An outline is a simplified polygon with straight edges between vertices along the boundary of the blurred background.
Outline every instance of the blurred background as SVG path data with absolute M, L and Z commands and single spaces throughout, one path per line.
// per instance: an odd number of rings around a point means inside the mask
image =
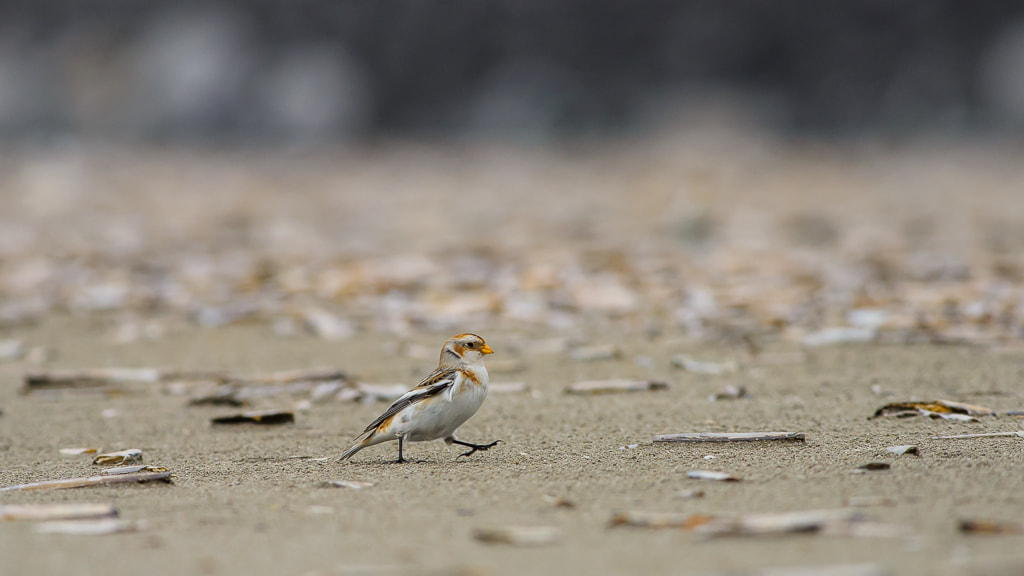
M 542 328 L 585 333 L 590 325 L 714 336 L 737 329 L 798 339 L 825 327 L 853 327 L 858 339 L 1003 341 L 1024 334 L 1024 175 L 1020 159 L 1024 122 L 1024 4 L 998 1 L 859 2 L 566 1 L 421 2 L 123 1 L 62 2 L 0 2 L 0 322 L 15 325 L 53 313 L 98 314 L 110 320 L 115 341 L 158 338 L 180 322 L 217 326 L 255 318 L 280 333 L 346 338 L 365 330 L 407 334 L 422 329 Z
M 0 135 L 8 139 L 89 138 L 159 142 L 233 142 L 354 141 L 409 136 L 436 138 L 475 136 L 529 142 L 643 133 L 713 111 L 775 130 L 819 135 L 1013 133 L 1024 131 L 1024 6 L 1017 2 L 940 0 L 924 3 L 862 0 L 826 6 L 812 0 L 714 2 L 710 0 L 617 2 L 583 1 L 402 2 L 160 1 L 136 3 L 113 0 L 78 1 L 0 2 Z

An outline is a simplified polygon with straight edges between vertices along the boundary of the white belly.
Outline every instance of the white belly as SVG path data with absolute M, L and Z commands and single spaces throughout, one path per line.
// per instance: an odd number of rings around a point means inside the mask
M 474 415 L 482 404 L 487 395 L 486 374 L 480 384 L 459 381 L 448 391 L 425 401 L 411 406 L 400 415 L 393 430 L 398 435 L 402 435 L 410 441 L 426 441 L 451 437 L 456 429 Z

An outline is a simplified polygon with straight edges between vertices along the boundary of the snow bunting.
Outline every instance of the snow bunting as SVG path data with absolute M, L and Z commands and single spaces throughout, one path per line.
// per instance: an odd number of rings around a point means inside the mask
M 487 394 L 488 374 L 483 362 L 484 356 L 494 352 L 479 335 L 464 333 L 448 339 L 442 349 L 437 369 L 393 403 L 356 438 L 356 443 L 341 456 L 341 460 L 347 459 L 363 448 L 388 441 L 398 440 L 398 463 L 405 462 L 402 453 L 404 439 L 415 442 L 444 439 L 446 443 L 465 446 L 471 449 L 459 456 L 468 456 L 479 450 L 488 450 L 501 440 L 485 444 L 475 444 L 458 440 L 454 434 L 455 430 L 477 412 Z

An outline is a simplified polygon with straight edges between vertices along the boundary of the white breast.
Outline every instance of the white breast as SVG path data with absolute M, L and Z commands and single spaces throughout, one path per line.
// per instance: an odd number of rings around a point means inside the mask
M 451 388 L 441 395 L 416 405 L 402 415 L 397 432 L 404 433 L 409 441 L 425 441 L 445 438 L 451 436 L 457 428 L 474 415 L 482 404 L 487 395 L 488 373 L 483 366 L 469 367 L 479 384 L 459 374 Z

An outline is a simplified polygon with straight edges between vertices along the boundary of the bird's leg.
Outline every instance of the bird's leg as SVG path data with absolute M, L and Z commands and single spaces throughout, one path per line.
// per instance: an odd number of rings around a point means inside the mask
M 404 437 L 400 435 L 398 439 L 399 441 L 398 449 L 399 453 L 398 459 L 395 463 L 403 463 L 407 462 L 403 457 L 403 445 Z
M 458 440 L 453 437 L 446 439 L 447 443 L 455 444 L 471 448 L 471 450 L 459 455 L 459 457 L 471 455 L 477 451 L 485 451 L 499 443 L 502 440 L 497 440 L 488 444 L 476 444 L 465 442 Z

